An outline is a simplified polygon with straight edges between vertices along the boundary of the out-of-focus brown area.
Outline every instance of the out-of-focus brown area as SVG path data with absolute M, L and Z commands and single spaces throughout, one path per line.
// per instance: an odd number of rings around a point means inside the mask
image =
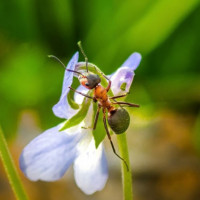
M 127 133 L 128 143 L 130 154 L 131 165 L 133 176 L 133 188 L 135 199 L 140 200 L 155 200 L 159 199 L 182 200 L 198 200 L 200 196 L 200 158 L 193 144 L 195 118 L 191 115 L 175 112 L 172 110 L 164 110 L 154 113 L 152 119 L 147 121 L 144 118 L 148 116 L 141 116 L 140 111 L 133 111 L 132 123 Z M 60 181 L 52 182 L 32 182 L 25 178 L 18 168 L 23 182 L 28 193 L 32 200 L 48 199 L 52 200 L 63 199 L 114 199 L 118 200 L 122 199 L 122 191 L 120 169 L 120 162 L 114 155 L 108 142 L 105 138 L 105 143 L 109 166 L 109 178 L 104 190 L 88 197 L 80 191 L 76 185 L 73 178 L 73 171 L 72 167 L 67 172 L 65 176 Z M 10 200 L 15 199 L 13 195 L 4 171 L 1 165 L 0 172 L 0 199 Z M 24 145 L 29 139 L 19 140 L 9 145 L 17 167 L 18 165 L 18 159 Z M 35 114 L 28 110 L 24 115 L 26 119 L 21 118 L 21 130 L 28 125 L 37 131 L 36 122 L 34 126 Z M 18 136 L 22 136 L 26 133 L 21 132 Z M 113 139 L 116 144 L 114 134 Z
M 199 189 L 200 185 L 200 161 L 199 156 L 193 145 L 194 136 L 193 132 L 194 126 L 194 117 L 190 115 L 180 114 L 173 111 L 166 110 L 158 113 L 155 119 L 150 126 L 147 126 L 145 130 L 136 131 L 135 137 L 137 142 L 132 141 L 132 157 L 133 176 L 135 192 L 138 194 L 138 199 L 151 199 L 153 200 L 158 199 L 187 200 L 192 199 L 196 200 L 200 198 L 200 193 Z M 135 162 L 137 167 L 133 167 Z M 138 159 L 134 159 L 135 155 Z M 137 151 L 134 152 L 135 147 Z

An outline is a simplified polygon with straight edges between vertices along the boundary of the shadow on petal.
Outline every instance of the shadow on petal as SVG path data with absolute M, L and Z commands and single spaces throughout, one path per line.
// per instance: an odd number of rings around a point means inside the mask
M 95 147 L 95 143 L 93 139 L 92 140 L 87 149 L 81 154 L 76 159 L 74 163 L 74 167 L 75 179 L 78 186 L 84 193 L 88 194 L 92 194 L 97 191 L 99 191 L 103 189 L 106 183 L 108 176 L 108 172 L 107 161 L 105 155 L 104 149 L 102 144 L 100 145 L 99 146 L 97 150 Z
M 33 181 L 41 180 L 48 181 L 54 181 L 59 179 L 63 176 L 66 171 L 76 158 L 78 154 L 77 144 L 80 141 L 84 134 L 80 130 L 80 129 L 76 127 L 72 129 L 68 129 L 69 132 L 63 131 L 59 132 L 60 125 L 57 126 L 46 131 L 42 134 L 37 137 L 28 144 L 24 149 L 20 157 L 20 168 L 29 179 Z
M 73 77 L 74 73 L 66 70 L 65 71 L 63 83 L 62 92 L 59 102 L 55 105 L 53 106 L 53 110 L 54 114 L 58 117 L 67 119 L 72 117 L 77 111 L 77 110 L 72 109 L 69 104 L 67 100 L 67 94 L 68 94 L 70 89 L 68 88 L 72 85 Z M 74 70 L 76 64 L 77 64 L 79 56 L 79 54 L 77 51 L 73 56 L 69 62 L 67 66 L 67 69 Z

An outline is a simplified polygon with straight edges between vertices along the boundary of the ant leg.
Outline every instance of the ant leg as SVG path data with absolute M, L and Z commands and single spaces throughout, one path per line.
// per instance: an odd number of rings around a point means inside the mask
M 96 99 L 95 98 L 85 94 L 76 90 L 71 87 L 68 88 L 75 92 L 79 94 L 88 98 L 93 99 L 94 102 L 96 102 Z
M 118 104 L 121 108 L 123 107 L 119 104 L 117 103 L 119 102 L 115 99 L 122 97 L 124 97 L 128 94 L 130 93 L 125 93 L 125 94 L 111 97 L 108 98 L 111 99 L 116 102 L 115 104 Z
M 107 92 L 110 90 L 111 84 L 112 83 L 110 79 L 106 76 L 103 74 L 102 74 L 104 78 L 106 78 L 109 82 L 109 83 L 106 89 Z
M 127 168 L 127 171 L 129 171 L 129 168 L 127 163 L 122 157 L 117 154 L 113 143 L 111 139 L 111 137 L 108 129 L 106 120 L 105 109 L 103 109 L 103 117 L 104 127 L 105 127 L 108 138 L 112 147 L 112 149 L 115 155 L 123 161 Z
M 112 100 L 116 102 L 117 105 L 118 101 L 115 99 Z M 124 107 L 119 104 L 118 105 L 122 108 Z
M 124 102 L 115 102 L 111 104 L 127 105 L 131 107 L 141 107 L 137 104 L 130 103 Z
M 114 99 L 127 96 L 128 94 L 129 93 L 125 93 L 125 94 L 111 97 L 108 98 L 110 99 Z
M 95 116 L 95 122 L 94 120 L 93 130 L 97 129 L 96 128 L 97 123 L 99 115 L 100 109 L 101 109 L 101 105 L 98 104 L 98 108 Z

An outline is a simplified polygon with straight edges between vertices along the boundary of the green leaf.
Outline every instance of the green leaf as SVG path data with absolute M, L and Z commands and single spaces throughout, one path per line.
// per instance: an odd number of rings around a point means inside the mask
M 102 141 L 103 141 L 106 135 L 106 131 L 104 127 L 103 122 L 102 112 L 100 109 L 99 117 L 96 128 L 97 129 L 93 130 L 93 136 L 95 141 L 95 145 L 97 149 L 99 145 Z M 94 115 L 93 117 L 94 119 L 96 114 L 97 108 L 97 103 L 93 103 L 93 107 L 94 113 L 93 111 Z
M 71 90 L 70 91 L 67 96 L 67 98 L 68 102 L 71 107 L 71 108 L 75 109 L 79 109 L 79 105 L 72 99 L 72 94 L 73 94 Z
M 127 83 L 125 82 L 121 84 L 120 89 L 123 91 L 127 90 L 126 89 Z
M 90 103 L 91 103 L 91 99 L 85 98 L 84 99 L 84 100 L 80 109 L 77 114 L 76 114 L 71 118 L 65 122 L 65 123 L 61 129 L 58 131 L 62 131 L 77 125 L 86 117 L 89 107 Z

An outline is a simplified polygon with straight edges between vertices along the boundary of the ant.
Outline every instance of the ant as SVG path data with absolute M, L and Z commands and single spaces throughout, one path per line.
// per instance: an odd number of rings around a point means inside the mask
M 87 98 L 91 98 L 94 102 L 98 102 L 98 108 L 95 117 L 93 128 L 94 131 L 96 128 L 97 123 L 100 111 L 102 108 L 103 114 L 103 121 L 105 129 L 113 151 L 115 155 L 123 161 L 127 168 L 127 171 L 129 171 L 129 168 L 127 163 L 126 160 L 116 153 L 116 151 L 109 132 L 107 124 L 107 120 L 110 127 L 116 134 L 120 134 L 125 132 L 129 126 L 130 122 L 130 117 L 128 113 L 121 105 L 126 105 L 130 107 L 139 107 L 139 105 L 131 103 L 124 102 L 120 102 L 116 101 L 116 99 L 121 97 L 125 97 L 127 94 L 118 95 L 118 96 L 109 97 L 107 93 L 110 89 L 112 83 L 110 79 L 103 74 L 101 75 L 108 81 L 108 85 L 105 89 L 100 83 L 101 83 L 101 79 L 98 75 L 88 71 L 88 59 L 83 49 L 80 41 L 79 40 L 78 45 L 78 46 L 85 59 L 86 67 L 87 72 L 83 73 L 74 70 L 66 69 L 65 65 L 58 58 L 54 56 L 49 56 L 55 59 L 62 64 L 67 71 L 75 73 L 78 75 L 78 78 L 81 85 L 90 90 L 94 90 L 94 95 L 93 97 L 83 93 L 76 90 L 71 87 L 69 87 L 71 90 Z M 119 108 L 115 106 L 116 104 L 120 106 L 120 108 Z M 108 116 L 106 118 L 106 111 L 108 112 Z M 116 102 L 111 102 L 111 100 L 115 101 Z

